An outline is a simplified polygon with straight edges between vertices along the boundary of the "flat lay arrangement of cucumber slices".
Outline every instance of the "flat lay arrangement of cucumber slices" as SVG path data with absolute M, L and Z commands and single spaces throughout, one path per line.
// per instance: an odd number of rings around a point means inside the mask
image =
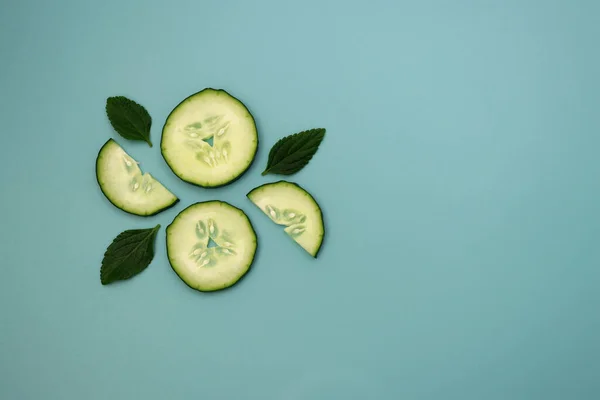
M 235 285 L 250 269 L 254 260 L 259 237 L 245 211 L 215 197 L 215 188 L 226 185 L 240 178 L 253 163 L 259 144 L 259 138 L 254 118 L 244 103 L 224 90 L 208 88 L 184 98 L 170 113 L 163 126 L 160 149 L 163 158 L 173 173 L 183 181 L 205 188 L 211 199 L 188 205 L 166 228 L 167 257 L 172 269 L 183 282 L 193 289 L 204 292 L 221 290 Z M 139 163 L 116 140 L 110 139 L 101 147 L 96 160 L 96 179 L 102 192 L 109 202 L 125 212 L 144 217 L 155 215 L 179 203 L 179 198 L 148 172 L 143 173 Z M 263 184 L 251 190 L 246 197 L 312 257 L 317 258 L 325 233 L 322 209 L 313 196 L 297 183 L 283 180 Z M 161 228 L 159 224 L 151 228 L 126 230 L 117 235 L 105 251 L 100 270 L 102 285 L 129 279 L 145 270 L 154 258 L 156 237 Z M 314 128 L 284 137 L 275 143 L 269 152 L 267 164 L 261 175 L 293 175 L 308 164 L 317 151 L 325 135 L 325 128 Z M 122 95 L 107 98 L 106 114 L 114 130 L 125 140 L 145 141 L 152 148 L 150 136 L 152 118 L 143 106 Z

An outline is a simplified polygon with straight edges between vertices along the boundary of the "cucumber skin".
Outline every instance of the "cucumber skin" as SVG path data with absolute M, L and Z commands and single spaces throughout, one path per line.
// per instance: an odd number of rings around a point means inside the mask
M 297 183 L 284 180 L 277 181 L 266 183 L 257 187 L 253 189 L 247 193 L 246 197 L 251 201 L 249 197 L 251 193 L 265 186 L 280 183 L 284 183 L 291 184 L 297 187 L 307 194 L 315 203 L 319 209 L 321 215 L 321 219 L 323 224 L 323 234 L 320 245 L 315 254 L 310 256 L 314 257 L 316 260 L 322 248 L 325 241 L 326 225 L 324 215 L 322 209 L 320 205 L 316 200 L 310 193 Z
M 209 200 L 193 203 L 188 206 L 174 217 L 173 221 L 165 228 L 165 245 L 167 253 L 167 259 L 173 271 L 185 285 L 197 292 L 208 294 L 221 292 L 236 286 L 251 272 L 254 261 L 259 250 L 259 243 L 257 234 L 251 221 L 247 214 L 241 209 L 227 202 L 219 200 Z M 256 248 L 251 260 L 250 261 L 250 265 L 245 273 L 233 284 L 223 288 L 210 290 L 201 290 L 188 284 L 185 280 L 181 279 L 175 268 L 171 262 L 167 240 L 167 233 L 169 229 L 182 212 L 191 207 L 196 205 L 208 203 L 214 203 L 212 202 L 224 203 L 236 209 L 245 215 L 249 222 L 256 240 Z
M 191 185 L 207 189 L 212 189 L 224 187 L 235 182 L 241 178 L 250 168 L 254 164 L 257 157 L 260 144 L 259 131 L 254 116 L 245 103 L 240 100 L 236 97 L 232 95 L 227 91 L 223 89 L 216 89 L 211 87 L 207 87 L 199 91 L 188 96 L 177 104 L 171 111 L 165 120 L 165 123 L 161 132 L 161 141 L 160 145 L 161 149 L 161 155 L 169 168 L 179 179 Z M 171 167 L 164 155 L 162 149 L 162 140 L 165 127 L 167 122 L 174 111 L 182 104 L 192 97 L 193 97 L 206 91 L 210 91 L 223 92 L 245 107 L 253 122 L 256 129 L 256 136 L 257 144 L 256 149 L 252 157 L 252 160 L 244 170 L 234 179 L 225 183 L 209 186 L 201 185 L 181 178 Z
M 180 200 L 177 196 L 176 199 L 173 203 L 166 207 L 158 210 L 153 213 L 147 214 L 139 214 L 126 210 L 122 208 L 111 200 L 105 192 L 98 178 L 98 173 L 100 154 L 109 143 L 114 142 L 118 144 L 115 140 L 111 138 L 112 139 L 108 139 L 98 152 L 96 159 L 96 164 L 95 168 L 96 174 L 96 181 L 102 193 L 107 200 L 114 206 L 120 210 L 128 214 L 137 216 L 142 217 L 149 217 L 154 216 L 175 206 Z

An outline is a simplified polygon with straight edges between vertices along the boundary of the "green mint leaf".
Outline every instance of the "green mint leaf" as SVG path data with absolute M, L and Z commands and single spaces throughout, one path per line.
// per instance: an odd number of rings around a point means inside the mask
M 116 132 L 126 139 L 131 140 L 145 141 L 152 147 L 150 139 L 150 130 L 152 122 L 151 117 L 145 108 L 139 104 L 123 96 L 116 96 L 107 98 L 106 105 L 106 112 L 109 120 Z
M 267 166 L 262 175 L 272 174 L 289 175 L 293 174 L 301 170 L 312 159 L 325 135 L 326 130 L 323 128 L 316 128 L 297 133 L 280 139 L 271 149 L 269 154 Z
M 150 263 L 154 256 L 154 244 L 157 233 L 160 228 L 160 224 L 153 228 L 147 229 L 143 229 L 127 230 L 119 234 L 108 247 L 104 255 L 100 272 L 101 284 L 106 285 L 121 280 L 126 280 L 142 272 Z

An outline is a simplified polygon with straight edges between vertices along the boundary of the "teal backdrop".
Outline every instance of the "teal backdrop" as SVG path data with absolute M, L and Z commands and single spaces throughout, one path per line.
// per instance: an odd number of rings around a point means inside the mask
M 291 400 L 305 399 L 590 400 L 600 399 L 600 69 L 598 1 L 470 0 L 318 1 L 2 0 L 0 4 L 0 208 L 0 398 L 10 400 L 180 399 Z M 122 140 L 111 128 L 103 111 L 107 96 L 125 95 L 145 105 L 153 117 L 152 140 L 158 145 L 165 117 L 181 99 L 206 87 L 224 88 L 245 102 L 256 118 L 261 143 L 253 167 L 236 183 L 211 191 L 181 182 L 162 160 L 159 147 Z M 166 258 L 164 228 L 189 203 L 211 199 L 225 200 L 246 211 L 259 236 L 259 250 L 251 273 L 236 287 L 213 295 L 190 290 L 172 271 Z M 311 164 L 290 179 L 307 188 L 322 205 L 327 225 L 326 241 L 317 260 L 313 260 L 244 197 L 250 189 L 280 177 L 260 175 L 272 145 L 282 136 L 313 127 L 327 127 L 327 136 Z M 182 199 L 176 207 L 149 219 L 127 215 L 106 201 L 95 182 L 94 162 L 101 145 L 112 136 L 134 157 Z M 103 252 L 114 236 L 125 229 L 150 227 L 161 224 L 154 261 L 141 275 L 121 284 L 103 287 L 98 277 Z

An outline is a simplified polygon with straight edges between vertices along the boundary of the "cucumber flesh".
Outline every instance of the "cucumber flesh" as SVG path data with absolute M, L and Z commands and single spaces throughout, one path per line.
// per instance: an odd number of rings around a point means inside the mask
M 305 250 L 315 258 L 321 247 L 325 232 L 321 209 L 313 197 L 305 190 L 297 184 L 285 181 L 279 181 L 260 186 L 248 193 L 247 197 L 271 219 L 276 224 L 285 226 L 284 231 Z
M 161 143 L 161 152 L 165 160 L 174 173 L 184 181 L 204 187 L 214 187 L 226 185 L 241 176 L 249 167 L 254 159 L 258 144 L 258 137 L 254 119 L 243 103 L 225 91 L 208 88 L 192 95 L 181 102 L 169 115 L 163 128 Z
M 103 193 L 111 203 L 122 210 L 135 215 L 147 216 L 156 214 L 163 210 L 172 206 L 178 202 L 178 198 L 148 173 L 142 173 L 137 162 L 113 139 L 109 139 L 100 150 L 96 162 L 96 174 L 98 183 Z
M 167 253 L 170 264 L 179 277 L 189 286 L 200 291 L 214 291 L 224 289 L 233 285 L 247 273 L 253 262 L 257 246 L 257 237 L 250 221 L 243 211 L 225 202 L 217 201 L 209 201 L 191 205 L 176 216 L 172 223 L 166 228 L 167 238 Z M 211 240 L 216 246 L 209 247 Z

